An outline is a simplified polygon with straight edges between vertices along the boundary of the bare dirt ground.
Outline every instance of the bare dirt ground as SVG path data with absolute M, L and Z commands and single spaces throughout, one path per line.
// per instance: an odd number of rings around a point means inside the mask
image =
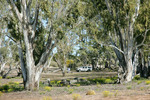
M 79 94 L 81 98 L 75 100 L 78 100 L 150 100 L 150 85 L 146 85 L 144 80 L 140 83 L 139 83 L 136 81 L 125 84 L 110 84 L 92 85 L 75 87 L 52 87 L 52 90 L 50 91 L 46 91 L 42 89 L 41 89 L 37 91 L 20 91 L 16 92 L 4 93 L 0 96 L 0 100 L 51 100 L 50 98 L 52 98 L 52 100 L 74 100 L 73 97 L 74 94 Z M 15 78 L 11 79 L 0 79 L 0 84 L 5 84 L 9 82 L 22 82 L 22 79 L 20 78 L 17 79 Z M 94 90 L 96 94 L 94 95 L 86 95 L 87 91 L 89 91 L 90 90 Z M 80 73 L 84 76 L 85 76 L 89 73 Z M 105 97 L 104 92 L 105 91 L 109 92 Z M 46 97 L 47 97 L 47 99 L 43 99 Z M 56 75 L 57 76 L 52 76 L 54 77 L 58 76 Z M 47 75 L 43 74 L 45 75 L 44 77 Z M 72 77 L 71 74 L 70 77 Z

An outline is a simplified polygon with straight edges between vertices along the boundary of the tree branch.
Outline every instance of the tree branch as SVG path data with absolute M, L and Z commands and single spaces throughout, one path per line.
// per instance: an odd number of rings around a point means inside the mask
M 15 14 L 19 20 L 21 23 L 22 21 L 22 19 L 21 14 L 15 4 L 13 0 L 7 0 L 7 2 L 10 6 L 12 10 Z
M 144 45 L 144 44 L 146 37 L 147 34 L 149 30 L 150 32 L 150 29 L 146 29 L 143 41 L 138 45 L 134 47 L 134 49 L 139 47 L 143 45 Z
M 36 4 L 35 15 L 33 23 L 33 30 L 35 30 L 36 29 L 36 25 L 38 20 L 39 10 L 39 5 L 38 0 L 36 0 Z
M 100 43 L 96 37 L 94 37 L 98 44 L 105 46 L 109 46 L 112 47 L 116 49 L 123 54 L 124 54 L 124 51 L 123 51 L 116 46 L 115 44 L 113 45 L 106 44 Z

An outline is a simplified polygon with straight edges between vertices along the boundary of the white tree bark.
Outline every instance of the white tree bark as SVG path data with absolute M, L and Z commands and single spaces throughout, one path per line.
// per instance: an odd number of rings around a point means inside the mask
M 137 52 L 135 56 L 134 54 L 135 53 L 133 53 L 135 49 L 136 45 L 134 43 L 134 24 L 138 15 L 138 14 L 140 7 L 140 0 L 136 0 L 135 12 L 134 12 L 132 16 L 129 17 L 128 13 L 126 11 L 127 15 L 126 13 L 127 18 L 126 20 L 128 24 L 126 27 L 122 28 L 118 22 L 116 20 L 115 24 L 114 33 L 117 34 L 119 42 L 119 44 L 117 47 L 116 45 L 113 41 L 112 37 L 110 37 L 111 43 L 113 46 L 111 47 L 113 47 L 120 64 L 122 70 L 121 73 L 122 74 L 121 78 L 123 78 L 120 80 L 125 80 L 123 81 L 127 82 L 131 81 L 135 74 L 135 70 L 137 63 L 136 64 L 137 58 Z M 107 0 L 105 0 L 106 5 L 109 12 L 113 19 L 114 16 L 113 13 L 116 13 L 117 16 L 119 16 L 117 12 L 114 12 L 112 5 L 111 6 L 111 1 Z M 125 2 L 126 3 L 129 1 Z M 134 60 L 133 58 L 134 56 Z
M 18 43 L 17 47 L 18 45 L 18 49 L 20 61 L 21 69 L 23 77 L 24 84 L 24 88 L 27 80 L 27 74 L 25 66 L 24 58 L 23 57 L 23 53 L 21 45 L 21 43 Z

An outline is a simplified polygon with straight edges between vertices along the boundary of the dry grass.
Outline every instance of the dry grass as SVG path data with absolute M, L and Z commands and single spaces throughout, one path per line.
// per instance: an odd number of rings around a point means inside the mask
M 50 89 L 50 91 L 45 90 L 44 87 L 41 90 L 37 91 L 29 92 L 31 91 L 22 91 L 16 92 L 2 93 L 1 97 L 0 95 L 0 100 L 42 100 L 45 98 L 43 97 L 48 97 L 48 99 L 52 98 L 52 100 L 74 100 L 72 99 L 74 98 L 78 98 L 77 100 L 115 100 L 149 100 L 150 94 L 150 86 L 146 84 L 145 80 L 138 80 L 141 81 L 140 84 L 137 84 L 137 82 L 133 82 L 126 84 L 98 84 L 98 83 L 94 85 L 82 86 L 82 85 L 78 87 L 76 86 L 69 86 L 71 85 L 64 87 L 52 87 L 52 89 Z M 0 79 L 0 83 L 3 84 L 5 84 L 11 82 L 17 82 L 21 83 L 22 81 L 22 79 Z M 86 95 L 87 91 L 90 91 L 88 90 L 93 90 L 95 93 L 95 95 Z M 105 90 L 109 91 L 109 95 L 108 96 L 104 96 L 103 91 L 107 91 Z M 85 75 L 90 75 L 90 73 L 83 72 L 81 76 L 83 75 L 87 76 L 85 78 L 90 77 Z M 93 72 L 96 74 L 92 76 L 95 76 L 102 75 L 102 72 L 101 74 L 97 74 L 101 72 Z M 73 75 L 67 77 L 76 77 L 74 76 L 78 73 L 73 73 Z M 80 94 L 80 96 L 73 96 L 73 94 Z M 127 89 L 128 86 L 131 89 Z M 55 76 L 57 80 L 57 77 L 54 75 L 52 76 Z M 48 75 L 49 76 L 52 74 Z M 69 74 L 71 74 L 70 72 Z M 62 80 L 62 77 L 61 78 Z M 75 100 L 77 99 L 74 99 Z

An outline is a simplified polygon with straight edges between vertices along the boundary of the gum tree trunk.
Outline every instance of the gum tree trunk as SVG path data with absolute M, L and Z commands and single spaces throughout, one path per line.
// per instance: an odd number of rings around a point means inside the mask
M 137 1 L 133 3 L 136 4 L 132 7 L 135 9 L 135 12 L 128 11 L 121 8 L 121 6 L 117 7 L 117 4 L 114 8 L 113 3 L 113 2 L 109 0 L 105 0 L 106 5 L 110 15 L 113 20 L 115 25 L 114 26 L 114 31 L 109 32 L 110 40 L 112 45 L 110 46 L 114 47 L 114 50 L 117 57 L 119 61 L 120 69 L 118 72 L 119 81 L 120 83 L 127 82 L 131 82 L 136 73 L 135 72 L 137 65 L 136 60 L 137 62 L 137 56 L 136 58 L 137 53 L 134 54 L 135 51 L 136 53 L 136 47 L 137 49 L 134 39 L 135 41 L 134 34 L 134 25 L 136 20 L 138 16 L 138 14 L 140 7 L 140 0 L 134 0 Z M 124 22 L 125 20 L 126 21 L 125 25 L 122 27 L 120 22 L 124 21 L 120 18 L 119 19 L 122 9 L 125 14 L 125 17 Z M 117 41 L 113 39 L 112 36 L 117 36 L 116 39 L 118 39 L 119 43 L 114 43 Z M 129 2 L 132 2 L 130 1 L 124 1 L 123 7 L 125 3 L 126 4 L 128 5 Z M 115 14 L 116 16 L 113 15 Z M 117 15 L 117 19 L 116 17 Z M 112 34 L 113 33 L 115 34 Z
M 15 4 L 17 1 L 11 0 L 7 0 L 10 9 L 13 13 L 15 18 L 16 17 L 18 19 L 20 26 L 19 25 L 21 32 L 19 33 L 23 33 L 23 38 L 25 46 L 25 55 L 23 55 L 23 53 L 21 45 L 22 39 L 18 44 L 18 48 L 21 65 L 21 68 L 23 75 L 24 88 L 27 90 L 32 90 L 37 89 L 39 88 L 39 84 L 40 76 L 44 67 L 44 65 L 46 62 L 48 58 L 48 57 L 55 45 L 52 43 L 52 39 L 50 35 L 52 33 L 49 33 L 49 36 L 47 42 L 46 47 L 44 48 L 39 61 L 37 64 L 38 65 L 35 65 L 35 61 L 33 55 L 33 50 L 34 50 L 33 46 L 33 42 L 35 38 L 35 35 L 38 18 L 39 11 L 39 7 L 38 0 L 36 2 L 35 13 L 34 17 L 31 16 L 30 9 L 32 2 L 32 0 L 22 0 L 19 2 L 17 3 L 20 3 L 21 8 L 20 12 L 19 10 Z

